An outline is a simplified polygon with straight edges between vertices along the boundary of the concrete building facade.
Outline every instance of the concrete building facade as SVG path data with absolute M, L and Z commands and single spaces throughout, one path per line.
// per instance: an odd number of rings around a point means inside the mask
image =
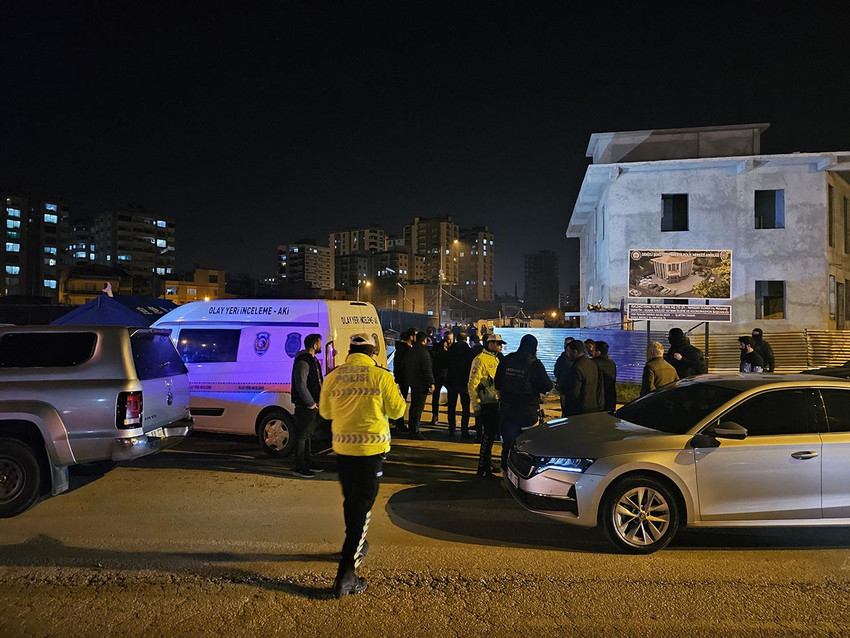
M 334 290 L 334 261 L 331 247 L 317 245 L 314 240 L 304 239 L 291 244 L 278 246 L 278 276 L 289 283 L 304 283 L 316 289 L 323 290 Z
M 329 239 L 329 245 L 332 249 L 334 256 L 346 255 L 361 252 L 371 253 L 386 251 L 387 239 L 386 232 L 381 228 L 374 226 L 360 229 L 346 229 L 331 233 Z
M 559 288 L 558 259 L 556 254 L 549 250 L 542 250 L 536 253 L 524 255 L 524 280 L 525 286 L 524 307 L 531 312 L 546 311 L 551 311 L 558 308 L 559 300 Z
M 495 276 L 495 250 L 493 233 L 485 227 L 459 228 L 459 297 L 466 301 L 490 301 L 494 300 Z
M 234 296 L 225 292 L 226 274 L 224 270 L 196 268 L 190 275 L 182 279 L 172 278 L 165 278 L 165 293 L 163 297 L 179 305 L 193 301 L 229 298 Z
M 440 283 L 451 286 L 457 285 L 459 280 L 459 229 L 457 224 L 453 222 L 451 217 L 427 218 L 416 217 L 411 224 L 404 226 L 404 243 L 411 255 L 422 255 L 425 260 L 425 280 L 431 283 Z
M 630 300 L 628 265 L 630 250 L 732 250 L 730 298 L 710 301 L 731 306 L 731 323 L 712 323 L 711 332 L 746 333 L 757 323 L 767 332 L 848 328 L 847 292 L 850 288 L 850 152 L 760 154 L 760 137 L 768 124 L 596 134 L 592 135 L 587 154 L 595 162 L 588 167 L 566 234 L 580 240 L 580 291 L 582 308 L 601 300 L 603 306 L 617 306 Z M 653 321 L 653 328 L 683 325 Z M 666 301 L 705 304 L 703 299 Z

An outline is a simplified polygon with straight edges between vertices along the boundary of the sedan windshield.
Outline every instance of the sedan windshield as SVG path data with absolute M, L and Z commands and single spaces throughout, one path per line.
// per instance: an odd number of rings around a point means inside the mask
M 711 384 L 686 380 L 651 393 L 627 404 L 614 413 L 619 418 L 645 427 L 673 434 L 684 434 L 706 416 L 739 394 L 741 390 Z

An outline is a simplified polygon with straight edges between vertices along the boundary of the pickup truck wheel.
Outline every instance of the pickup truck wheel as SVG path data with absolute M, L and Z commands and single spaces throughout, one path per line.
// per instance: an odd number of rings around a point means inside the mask
M 268 413 L 263 417 L 258 425 L 257 432 L 260 445 L 265 453 L 273 457 L 283 457 L 293 453 L 295 445 L 295 430 L 293 417 L 288 412 L 281 410 L 276 410 Z
M 21 513 L 33 505 L 39 496 L 41 488 L 41 471 L 37 456 L 30 446 L 16 439 L 2 438 L 0 442 L 0 517 L 5 518 L 11 517 Z

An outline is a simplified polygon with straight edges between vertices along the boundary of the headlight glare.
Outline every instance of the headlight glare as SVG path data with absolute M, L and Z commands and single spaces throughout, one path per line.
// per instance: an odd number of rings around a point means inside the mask
M 574 473 L 583 473 L 596 459 L 584 458 L 560 457 L 542 457 L 537 472 L 542 472 L 549 469 Z

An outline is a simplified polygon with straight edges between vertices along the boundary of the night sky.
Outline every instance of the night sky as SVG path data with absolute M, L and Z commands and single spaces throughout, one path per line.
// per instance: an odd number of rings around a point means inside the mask
M 588 161 L 583 155 L 593 132 L 768 122 L 772 125 L 762 138 L 762 152 L 850 150 L 849 4 L 798 3 L 793 13 L 782 3 L 661 3 L 495 2 L 172 2 L 3 2 L 0 6 L 0 191 L 31 190 L 66 198 L 75 213 L 92 214 L 130 203 L 178 220 L 178 268 L 199 265 L 258 275 L 274 273 L 276 245 L 310 236 L 325 241 L 331 230 L 376 223 L 397 235 L 413 217 L 451 215 L 460 225 L 488 225 L 497 237 L 497 292 L 522 291 L 522 253 L 547 248 L 560 253 L 563 291 L 577 276 L 575 251 L 563 236 Z

